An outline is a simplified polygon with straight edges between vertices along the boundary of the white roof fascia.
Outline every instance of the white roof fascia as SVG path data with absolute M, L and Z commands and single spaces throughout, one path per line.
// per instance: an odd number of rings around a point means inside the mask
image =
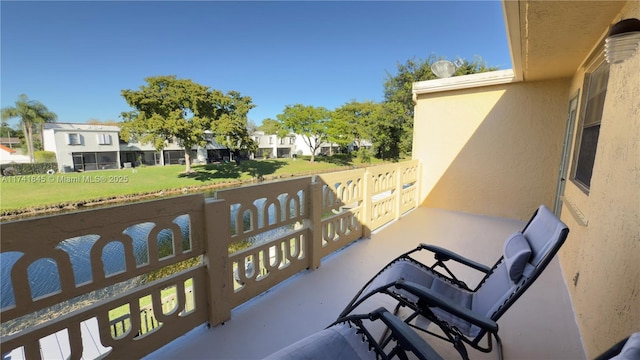
M 107 125 L 86 124 L 82 123 L 44 123 L 44 130 L 63 131 L 71 131 L 104 132 L 119 132 L 120 130 L 119 126 Z
M 441 92 L 446 91 L 466 89 L 518 82 L 512 69 L 458 76 L 447 78 L 423 81 L 413 83 L 412 91 L 414 96 L 422 94 Z

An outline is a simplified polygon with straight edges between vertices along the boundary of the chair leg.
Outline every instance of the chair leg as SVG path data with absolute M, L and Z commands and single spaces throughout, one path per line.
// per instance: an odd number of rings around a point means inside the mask
M 501 339 L 497 333 L 493 334 L 496 340 L 496 345 L 498 352 L 499 360 L 503 360 L 504 358 L 503 353 L 503 349 Z
M 455 336 L 453 340 L 453 345 L 455 349 L 456 349 L 461 356 L 463 360 L 469 360 L 468 352 L 467 351 L 462 340 L 461 340 L 459 336 Z

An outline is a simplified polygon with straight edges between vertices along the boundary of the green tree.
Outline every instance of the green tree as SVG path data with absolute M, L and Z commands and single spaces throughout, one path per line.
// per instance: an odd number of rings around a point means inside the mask
M 1 110 L 1 116 L 3 123 L 10 118 L 19 118 L 21 127 L 24 135 L 28 153 L 30 157 L 31 163 L 35 162 L 34 153 L 35 149 L 33 136 L 34 132 L 34 127 L 39 130 L 42 138 L 42 131 L 45 123 L 55 122 L 57 119 L 57 115 L 49 110 L 45 105 L 38 101 L 28 99 L 27 95 L 21 94 L 16 102 L 14 107 L 6 107 Z
M 301 104 L 286 105 L 282 113 L 277 116 L 283 127 L 289 131 L 301 136 L 306 145 L 308 146 L 311 152 L 311 162 L 315 162 L 315 157 L 323 142 L 327 140 L 327 123 L 330 117 L 331 112 L 323 107 L 306 106 Z
M 93 118 L 86 121 L 87 124 L 96 125 L 115 126 L 119 126 L 122 124 L 116 120 L 110 119 L 102 121 L 98 119 L 93 119 Z
M 239 92 L 231 91 L 222 99 L 221 105 L 223 111 L 212 128 L 217 143 L 226 147 L 233 153 L 236 163 L 240 164 L 241 152 L 257 152 L 258 146 L 251 137 L 251 133 L 248 124 L 247 114 L 254 106 L 250 97 L 241 96 Z
M 1 124 L 0 125 L 0 137 L 22 137 L 22 131 L 16 130 L 10 126 L 3 120 Z
M 410 122 L 402 103 L 396 102 L 385 102 L 376 105 L 375 113 L 371 115 L 371 120 L 367 126 L 366 130 L 372 143 L 376 157 L 384 160 L 388 159 L 397 160 L 402 156 L 402 146 L 407 139 L 403 138 L 408 132 L 405 126 Z
M 413 117 L 412 87 L 414 82 L 435 79 L 436 77 L 431 70 L 431 65 L 438 59 L 432 55 L 425 60 L 413 58 L 408 60 L 403 64 L 397 63 L 397 71 L 395 75 L 387 72 L 384 84 L 384 96 L 385 102 L 397 102 L 403 105 L 406 113 Z
M 152 144 L 158 151 L 162 150 L 168 140 L 175 139 L 185 151 L 186 173 L 191 172 L 190 150 L 195 146 L 205 146 L 207 142 L 206 131 L 213 131 L 216 138 L 229 136 L 228 143 L 232 142 L 236 136 L 247 136 L 241 132 L 234 132 L 239 121 L 244 121 L 245 131 L 247 123 L 246 114 L 252 106 L 250 97 L 241 97 L 236 91 L 226 95 L 220 91 L 196 83 L 189 79 L 178 79 L 174 76 L 157 76 L 145 78 L 147 85 L 142 85 L 139 90 L 122 90 L 122 96 L 134 110 L 122 113 L 123 122 L 121 129 L 122 137 Z
M 493 71 L 498 70 L 498 67 L 492 66 L 487 65 L 485 61 L 479 56 L 475 56 L 472 61 L 460 59 L 457 62 L 457 67 L 455 72 L 453 76 L 458 76 L 479 73 Z
M 259 131 L 263 131 L 267 135 L 276 135 L 280 137 L 285 137 L 288 133 L 288 129 L 284 128 L 282 122 L 271 118 L 267 118 L 262 121 L 262 124 L 258 128 Z
M 329 141 L 336 143 L 342 147 L 345 147 L 351 144 L 355 144 L 359 149 L 362 145 L 363 140 L 369 139 L 370 134 L 366 133 L 366 128 L 372 123 L 373 117 L 377 110 L 378 104 L 372 101 L 358 102 L 354 100 L 341 106 L 333 111 L 332 117 L 327 126 L 328 137 Z
M 412 145 L 413 126 L 414 106 L 412 98 L 412 87 L 414 82 L 436 79 L 437 78 L 431 70 L 431 65 L 435 62 L 442 59 L 432 55 L 425 59 L 419 59 L 413 58 L 408 60 L 403 64 L 397 64 L 397 71 L 395 75 L 387 72 L 384 84 L 384 92 L 385 102 L 396 102 L 401 104 L 406 115 L 402 117 L 406 122 L 402 124 L 402 131 L 396 141 L 400 144 L 399 148 L 401 155 L 405 155 L 410 154 Z M 487 66 L 481 57 L 476 56 L 472 61 L 459 59 L 456 62 L 457 68 L 454 76 L 464 75 L 497 70 L 497 67 Z

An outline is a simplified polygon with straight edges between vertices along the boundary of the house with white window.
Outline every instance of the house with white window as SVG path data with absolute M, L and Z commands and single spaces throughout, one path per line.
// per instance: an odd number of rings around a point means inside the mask
M 297 152 L 296 135 L 291 133 L 285 137 L 281 137 L 271 134 L 266 134 L 261 131 L 257 131 L 252 134 L 253 139 L 258 145 L 258 150 L 255 155 L 258 158 L 277 158 L 290 157 Z
M 414 135 L 412 161 L 221 190 L 211 200 L 196 194 L 82 212 L 6 222 L 2 226 L 1 251 L 23 254 L 9 272 L 16 305 L 0 308 L 2 326 L 97 290 L 107 295 L 99 301 L 1 338 L 4 358 L 131 357 L 148 359 L 197 358 L 262 358 L 327 327 L 360 288 L 390 260 L 421 243 L 452 249 L 472 270 L 460 278 L 475 287 L 497 257 L 502 264 L 505 240 L 525 225 L 533 210 L 543 203 L 571 229 L 564 244 L 545 271 L 505 316 L 499 316 L 504 298 L 486 315 L 497 318 L 505 359 L 612 359 L 628 336 L 640 332 L 640 233 L 640 49 L 640 1 L 502 1 L 513 69 L 417 82 L 413 84 Z M 141 240 L 158 245 L 161 228 L 172 231 L 173 254 L 163 257 L 150 249 L 148 262 L 136 266 L 131 237 L 115 237 L 138 224 L 155 226 Z M 92 282 L 77 283 L 71 259 L 60 245 L 64 242 L 73 250 L 80 236 L 101 237 L 84 258 L 92 264 Z M 22 285 L 29 282 L 28 268 L 53 261 L 61 289 L 42 296 L 33 295 Z M 192 259 L 197 265 L 119 294 L 106 294 L 113 285 Z M 503 358 L 495 348 L 486 356 L 468 347 L 445 344 L 435 334 L 423 337 L 444 359 L 460 359 L 459 351 L 471 358 Z M 128 263 L 123 272 L 108 274 L 98 256 L 112 240 L 120 243 Z M 110 330 L 123 320 L 109 318 L 110 311 L 124 305 L 129 307 L 128 328 L 120 337 Z M 149 313 L 138 304 L 148 296 L 163 326 L 142 334 Z M 228 244 L 264 235 L 265 242 L 234 252 Z M 177 311 L 164 313 L 160 289 L 176 289 L 169 306 Z M 456 301 L 433 304 L 443 313 L 459 307 Z M 180 236 L 179 219 L 188 220 L 189 242 Z M 636 358 L 633 346 L 616 358 Z M 638 25 L 620 33 L 620 25 L 630 20 Z M 458 325 L 444 321 L 440 328 L 459 331 Z M 293 224 L 303 224 L 292 231 L 270 235 Z M 279 260 L 269 262 L 271 250 L 276 248 Z M 421 298 L 436 298 L 425 286 Z M 487 318 L 468 315 L 485 324 Z M 243 228 L 242 213 L 249 214 Z
M 159 165 L 184 164 L 185 159 L 184 150 L 175 139 L 167 140 L 163 151 L 157 151 L 153 145 L 136 142 L 127 142 L 119 137 L 120 128 L 116 126 L 99 125 L 75 123 L 47 123 L 44 128 L 44 149 L 56 153 L 59 171 L 63 172 L 114 169 L 144 165 Z M 207 145 L 203 147 L 194 147 L 191 151 L 191 159 L 194 164 L 203 164 L 229 158 L 229 150 L 223 146 L 216 143 L 212 137 L 207 136 Z
M 114 169 L 120 168 L 119 128 L 115 126 L 68 123 L 46 123 L 44 127 L 43 135 L 44 141 L 44 150 L 55 152 L 59 170 L 63 172 Z

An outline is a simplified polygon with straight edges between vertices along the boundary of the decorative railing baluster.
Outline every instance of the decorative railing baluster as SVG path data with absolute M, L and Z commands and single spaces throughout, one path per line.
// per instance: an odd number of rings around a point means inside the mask
M 206 199 L 200 194 L 12 222 L 2 224 L 1 251 L 14 257 L 10 271 L 3 271 L 3 281 L 12 284 L 12 303 L 4 304 L 1 310 L 3 356 L 15 349 L 22 350 L 28 359 L 46 358 L 49 344 L 41 340 L 66 329 L 69 353 L 63 355 L 72 359 L 97 356 L 115 358 L 142 357 L 205 322 L 215 326 L 228 320 L 234 307 L 254 297 L 299 272 L 320 267 L 322 258 L 358 239 L 369 236 L 372 231 L 417 206 L 419 162 L 411 161 L 218 191 L 215 199 Z M 49 263 L 54 281 L 39 281 L 48 287 L 45 291 L 29 286 L 35 267 Z M 82 339 L 87 334 L 86 328 L 98 342 L 91 349 Z M 49 320 L 34 314 L 49 311 Z M 63 309 L 64 316 L 52 316 L 53 312 Z M 82 252 L 70 254 L 77 247 L 82 247 Z

